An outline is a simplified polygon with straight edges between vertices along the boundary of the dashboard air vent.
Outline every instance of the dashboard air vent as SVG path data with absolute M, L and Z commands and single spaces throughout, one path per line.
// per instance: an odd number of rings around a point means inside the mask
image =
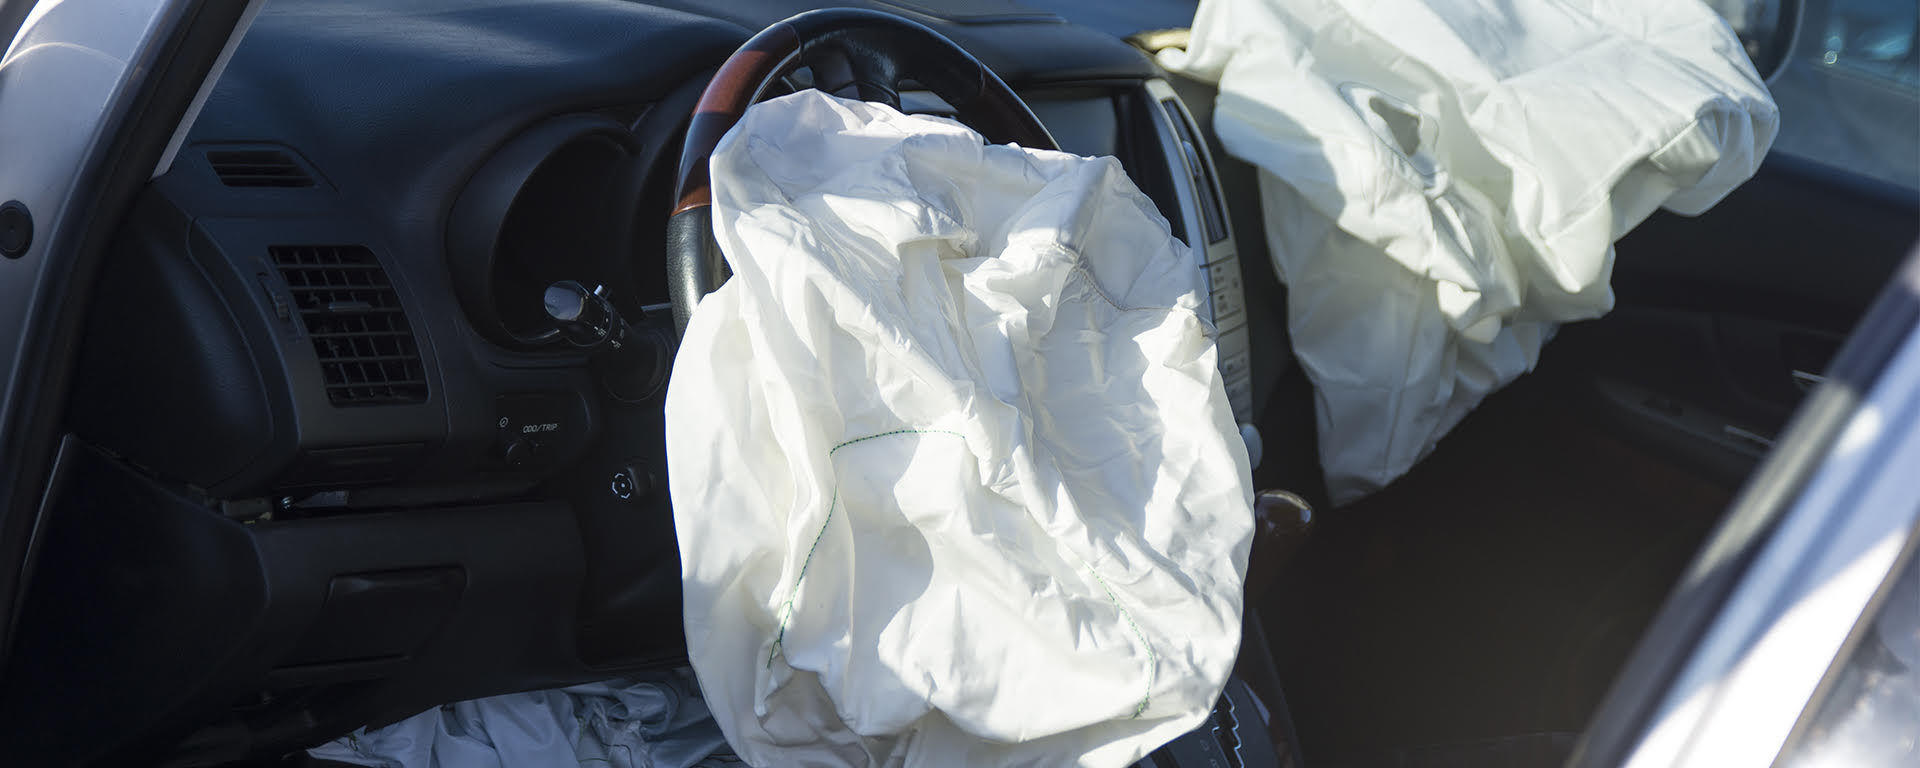
M 336 407 L 420 403 L 427 399 L 427 386 L 420 354 L 397 294 L 373 252 L 362 246 L 271 246 L 268 252 L 291 290 L 292 298 L 311 340 L 322 371 L 329 401 Z
M 1241 751 L 1241 743 L 1239 731 L 1240 724 L 1237 719 L 1233 700 L 1230 695 L 1222 695 L 1218 700 L 1210 716 L 1210 731 L 1229 763 L 1229 768 L 1245 768 L 1245 759 Z
M 206 156 L 215 173 L 227 187 L 312 187 L 314 180 L 289 153 L 280 150 L 262 149 L 258 150 L 223 150 L 209 151 Z

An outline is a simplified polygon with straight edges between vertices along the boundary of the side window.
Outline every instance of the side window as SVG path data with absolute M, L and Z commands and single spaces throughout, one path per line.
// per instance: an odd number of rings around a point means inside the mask
M 1914 0 L 1707 0 L 1740 36 L 1780 107 L 1780 132 L 1772 150 L 1907 188 L 1920 188 L 1920 53 L 1916 53 L 1916 37 L 1920 35 L 1920 4 Z
M 1831 0 L 1818 31 L 1818 58 L 1821 65 L 1844 68 L 1911 88 L 1920 87 L 1920 66 L 1916 66 L 1915 40 L 1917 27 L 1920 23 L 1920 4 L 1907 0 Z

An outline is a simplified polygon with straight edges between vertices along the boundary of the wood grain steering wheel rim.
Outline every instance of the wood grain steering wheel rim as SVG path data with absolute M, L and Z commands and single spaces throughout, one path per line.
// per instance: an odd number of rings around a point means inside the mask
M 691 117 L 677 173 L 674 210 L 667 227 L 667 267 L 676 328 L 682 332 L 698 300 L 721 285 L 727 273 L 712 231 L 709 161 L 712 151 L 752 104 L 762 99 L 779 80 L 804 65 L 812 71 L 816 88 L 839 96 L 883 103 L 899 108 L 899 84 L 910 79 L 955 107 L 958 118 L 994 143 L 1015 143 L 1028 148 L 1057 149 L 1056 142 L 1020 98 L 983 63 L 934 30 L 893 14 L 861 9 L 829 9 L 803 13 L 774 24 L 752 37 L 725 61 L 703 93 Z

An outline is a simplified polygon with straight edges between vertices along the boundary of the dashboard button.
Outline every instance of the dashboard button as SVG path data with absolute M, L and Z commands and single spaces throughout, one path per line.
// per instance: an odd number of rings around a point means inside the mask
M 1240 287 L 1236 280 L 1231 286 L 1224 288 L 1217 287 L 1212 295 L 1213 320 L 1216 326 L 1223 325 L 1226 320 L 1236 317 L 1242 310 L 1242 299 Z
M 502 454 L 502 461 L 508 468 L 517 468 L 525 466 L 530 462 L 536 452 L 536 446 L 533 441 L 526 439 L 514 439 L 507 442 Z
M 1251 356 L 1245 352 L 1240 353 L 1221 358 L 1218 365 L 1223 378 L 1227 380 L 1233 380 L 1244 377 L 1248 370 Z
M 621 470 L 614 473 L 610 483 L 610 490 L 615 497 L 622 500 L 629 500 L 637 493 L 637 484 L 633 475 L 628 470 Z
M 1208 264 L 1209 278 L 1213 287 L 1218 288 L 1223 286 L 1230 282 L 1239 281 L 1239 270 L 1237 260 L 1230 254 L 1227 258 Z

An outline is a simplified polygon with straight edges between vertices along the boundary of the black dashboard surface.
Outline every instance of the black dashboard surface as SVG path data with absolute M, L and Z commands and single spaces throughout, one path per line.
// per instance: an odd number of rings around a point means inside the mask
M 531 122 L 562 111 L 650 103 L 723 59 L 749 32 L 734 23 L 618 0 L 437 0 L 402 3 L 356 0 L 313 2 L 270 2 L 240 45 L 189 136 L 189 143 L 273 141 L 295 147 L 370 214 L 397 226 L 434 231 L 454 189 L 485 153 Z
M 285 266 L 254 259 L 262 250 L 304 247 L 368 249 L 386 271 L 423 360 L 426 400 L 410 410 L 411 426 L 325 408 L 311 398 L 266 398 L 251 421 L 230 406 L 228 422 L 274 422 L 265 461 L 230 455 L 218 463 L 238 471 L 179 475 L 222 494 L 300 490 L 287 476 L 318 449 L 413 445 L 389 474 L 412 486 L 449 483 L 475 471 L 500 457 L 501 398 L 537 389 L 594 399 L 590 388 L 535 369 L 585 368 L 585 360 L 514 344 L 517 333 L 543 321 L 538 296 L 548 283 L 567 278 L 605 287 L 610 301 L 631 320 L 664 297 L 663 227 L 680 128 L 708 74 L 754 31 L 817 4 L 785 0 L 701 4 L 679 0 L 426 0 L 422 2 L 274 0 L 260 13 L 214 89 L 170 171 L 159 179 L 160 198 L 142 209 L 153 235 L 181 227 L 200 236 L 202 272 L 233 263 L 222 293 L 241 320 L 301 299 L 269 287 L 270 299 L 236 295 L 235 286 Z M 1004 0 L 869 0 L 857 4 L 907 15 L 950 36 L 1020 89 L 1140 80 L 1158 74 L 1148 57 L 1116 38 Z M 571 152 L 573 174 L 500 172 L 498 159 L 565 122 L 595 122 L 627 148 Z M 283 372 L 261 388 L 292 388 L 311 366 L 300 328 L 252 333 L 243 345 L 260 369 Z M 246 186 L 222 176 L 213 153 L 283 155 L 316 178 L 310 189 Z M 103 393 L 93 413 L 137 411 L 146 404 Z M 558 167 L 571 139 L 532 152 L 539 168 Z M 149 466 L 182 466 L 162 445 L 152 445 Z M 126 311 L 120 325 L 129 330 L 162 313 Z M 177 422 L 141 434 L 177 432 L 187 425 Z M 169 358 L 154 350 L 133 348 L 127 354 Z M 518 328 L 500 328 L 502 318 L 521 318 Z M 86 435 L 116 428 L 118 416 Z M 589 433 L 603 420 L 587 415 Z
M 719 62 L 755 30 L 822 3 L 770 0 L 702 3 L 666 0 L 651 5 L 623 0 L 432 0 L 397 4 L 375 0 L 325 2 L 274 0 L 256 21 L 188 137 L 191 143 L 273 140 L 298 147 L 338 185 L 361 197 L 363 206 L 385 218 L 411 223 L 429 217 L 482 154 L 534 119 L 566 109 L 650 103 Z M 904 13 L 938 28 L 1014 84 L 1154 75 L 1146 58 L 1114 38 L 1041 12 L 1002 13 L 1010 3 L 970 0 L 937 4 L 950 22 L 913 10 L 922 6 L 881 2 L 839 3 Z

